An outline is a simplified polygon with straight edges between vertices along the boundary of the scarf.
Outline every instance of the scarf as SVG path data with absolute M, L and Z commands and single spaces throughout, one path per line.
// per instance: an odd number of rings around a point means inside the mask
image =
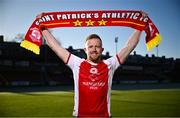
M 146 40 L 146 46 L 148 51 L 155 47 L 159 45 L 161 41 L 162 40 L 158 30 L 152 21 L 148 16 L 144 16 L 141 11 L 123 10 L 109 10 L 107 11 L 79 11 L 59 12 L 53 12 L 43 13 L 42 17 L 40 18 L 36 18 L 28 30 L 25 36 L 25 39 L 21 42 L 20 46 L 33 52 L 36 54 L 40 54 L 40 47 L 42 43 L 42 35 L 41 28 L 48 28 L 67 27 L 90 27 L 111 26 L 121 26 L 130 27 L 138 30 L 145 31 L 146 35 L 145 42 Z

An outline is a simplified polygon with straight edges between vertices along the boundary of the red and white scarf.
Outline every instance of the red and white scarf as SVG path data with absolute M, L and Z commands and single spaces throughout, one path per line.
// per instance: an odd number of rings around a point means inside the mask
M 129 27 L 140 30 L 144 30 L 146 33 L 146 42 L 147 50 L 150 50 L 156 46 L 160 44 L 161 40 L 162 40 L 158 30 L 152 21 L 148 16 L 144 17 L 141 11 L 124 10 L 110 10 L 106 11 L 79 11 L 59 12 L 55 12 L 43 13 L 42 17 L 38 19 L 37 17 L 30 27 L 25 36 L 25 39 L 21 42 L 20 46 L 32 51 L 36 54 L 40 54 L 40 47 L 42 43 L 42 33 L 40 29 L 43 28 L 47 28 L 68 27 L 90 27 L 111 26 L 124 26 Z

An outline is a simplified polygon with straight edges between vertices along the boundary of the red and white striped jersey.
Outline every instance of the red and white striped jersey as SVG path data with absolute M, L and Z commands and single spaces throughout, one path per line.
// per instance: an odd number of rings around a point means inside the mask
M 75 86 L 74 90 L 75 94 L 74 99 L 74 107 L 73 116 L 92 117 L 94 116 L 99 117 L 103 117 L 107 116 L 107 117 L 111 116 L 110 109 L 110 95 L 112 83 L 113 74 L 114 72 L 120 64 L 119 62 L 120 62 L 117 56 L 112 57 L 106 60 L 103 60 L 99 63 L 98 64 L 90 62 L 84 59 L 82 59 L 72 54 L 70 54 L 70 56 L 67 62 L 68 66 L 72 69 L 73 73 L 74 81 L 74 86 Z

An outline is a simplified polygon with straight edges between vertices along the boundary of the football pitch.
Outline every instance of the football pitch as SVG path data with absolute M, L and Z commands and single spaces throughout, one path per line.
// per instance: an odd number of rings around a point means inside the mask
M 111 103 L 111 112 L 113 117 L 172 117 L 176 117 L 180 116 L 180 89 L 153 89 L 151 90 L 112 90 Z M 52 91 L 50 92 L 0 92 L 0 117 L 62 117 L 72 117 L 73 105 L 73 98 L 74 94 L 73 91 Z

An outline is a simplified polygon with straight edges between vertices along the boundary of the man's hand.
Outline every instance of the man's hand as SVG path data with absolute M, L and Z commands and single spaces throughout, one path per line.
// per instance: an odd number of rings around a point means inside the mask
M 36 16 L 36 19 L 40 19 L 44 14 L 43 12 L 39 14 Z M 43 31 L 48 29 L 44 26 L 40 25 L 40 30 Z
M 39 19 L 45 14 L 43 12 L 39 14 L 35 17 L 38 19 Z
M 141 12 L 143 18 L 145 18 L 149 15 L 147 13 L 141 10 L 140 12 Z

